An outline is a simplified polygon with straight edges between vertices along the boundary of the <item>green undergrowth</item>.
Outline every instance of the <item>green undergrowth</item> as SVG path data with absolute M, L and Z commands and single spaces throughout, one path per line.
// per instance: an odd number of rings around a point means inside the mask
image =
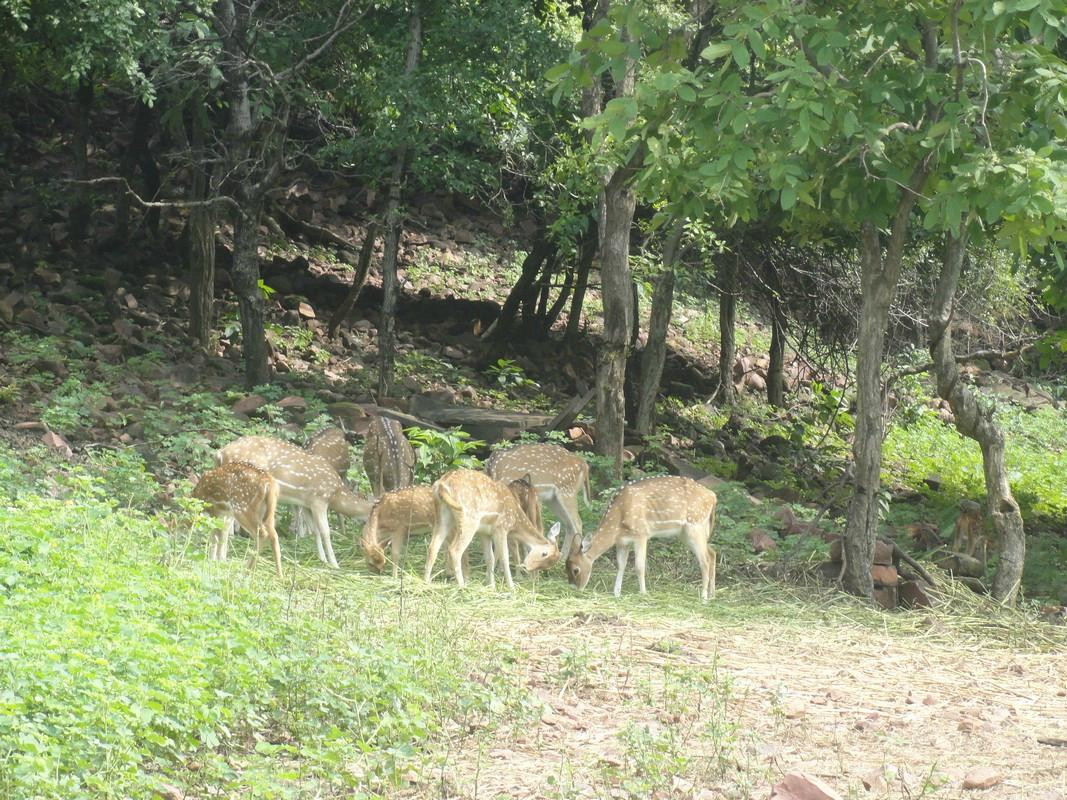
M 205 530 L 195 517 L 181 521 L 127 511 L 87 490 L 94 480 L 82 475 L 83 486 L 58 499 L 7 482 L 0 510 L 0 796 L 11 798 L 147 797 L 164 784 L 176 785 L 191 796 L 356 797 L 387 793 L 415 763 L 424 764 L 425 746 L 448 725 L 478 728 L 504 713 L 521 713 L 522 700 L 507 681 L 510 646 L 475 639 L 463 619 L 438 602 L 411 596 L 400 609 L 378 581 L 287 566 L 286 580 L 276 581 L 265 558 L 254 575 L 236 558 L 221 566 L 202 559 Z

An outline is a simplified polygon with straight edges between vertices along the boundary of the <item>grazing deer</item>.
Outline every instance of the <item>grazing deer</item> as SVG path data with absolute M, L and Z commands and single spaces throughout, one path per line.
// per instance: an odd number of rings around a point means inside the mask
M 363 532 L 361 542 L 367 563 L 376 572 L 381 572 L 386 562 L 386 556 L 382 545 L 387 535 L 390 541 L 394 578 L 398 577 L 402 552 L 410 535 L 416 532 L 429 533 L 434 528 L 435 512 L 433 489 L 428 486 L 412 486 L 387 492 L 381 495 L 375 503 Z
M 547 503 L 567 528 L 564 544 L 564 552 L 568 552 L 575 537 L 581 538 L 582 524 L 577 501 L 578 494 L 582 493 L 587 505 L 591 494 L 589 487 L 589 467 L 585 460 L 558 445 L 541 443 L 519 445 L 494 452 L 485 464 L 485 470 L 493 478 L 504 483 L 526 477 L 537 491 L 542 502 Z
M 550 567 L 560 556 L 556 541 L 560 528 L 559 522 L 554 525 L 546 538 L 530 521 L 508 488 L 483 473 L 465 469 L 457 469 L 447 473 L 433 485 L 436 518 L 427 556 L 424 578 L 427 582 L 431 580 L 434 564 L 445 540 L 451 538 L 447 558 L 459 586 L 465 586 L 462 558 L 474 537 L 479 536 L 482 540 L 489 586 L 495 589 L 495 566 L 497 555 L 501 559 L 507 585 L 510 590 L 514 587 L 509 560 L 508 537 L 513 537 L 530 549 L 520 566 L 524 571 L 533 572 Z
M 343 429 L 335 427 L 328 427 L 319 431 L 312 436 L 304 447 L 306 452 L 324 458 L 337 473 L 344 480 L 351 465 L 351 458 L 349 444 Z M 298 538 L 302 537 L 307 534 L 308 524 L 303 508 L 298 506 L 294 509 L 293 522 L 293 530 Z M 341 533 L 345 534 L 345 523 L 343 515 L 340 519 Z
M 398 421 L 378 415 L 374 418 L 366 434 L 363 458 L 364 467 L 372 488 L 373 496 L 378 497 L 387 491 L 412 485 L 415 454 Z
M 581 550 L 577 539 L 572 545 L 566 563 L 568 580 L 581 591 L 589 583 L 593 562 L 609 549 L 615 546 L 618 570 L 614 588 L 615 597 L 621 594 L 623 577 L 631 546 L 635 553 L 635 563 L 640 593 L 646 593 L 645 572 L 648 539 L 683 536 L 699 562 L 702 577 L 701 596 L 703 602 L 714 596 L 716 555 L 708 543 L 714 528 L 717 498 L 715 494 L 689 478 L 668 476 L 643 479 L 624 486 L 613 499 L 587 546 Z
M 279 502 L 305 508 L 310 512 L 320 560 L 334 568 L 338 567 L 332 546 L 327 510 L 331 510 L 365 521 L 370 513 L 370 503 L 345 486 L 336 472 L 325 459 L 308 453 L 300 447 L 280 440 L 259 436 L 246 436 L 228 444 L 216 453 L 216 459 L 221 464 L 237 461 L 247 462 L 269 473 L 277 481 L 279 489 Z
M 990 538 L 987 532 L 982 508 L 979 503 L 969 500 L 960 500 L 959 505 L 961 513 L 957 520 L 954 531 L 952 547 L 953 551 L 979 559 L 984 568 L 987 562 L 987 556 L 990 544 Z
M 543 518 L 540 497 L 533 485 L 531 476 L 527 475 L 510 481 L 507 486 L 523 511 L 537 530 L 543 530 Z M 522 560 L 521 550 L 518 540 L 513 537 L 509 539 L 511 560 L 518 564 Z
M 229 535 L 235 522 L 248 532 L 255 543 L 255 549 L 249 558 L 248 567 L 254 568 L 264 538 L 270 539 L 278 577 L 282 575 L 280 547 L 274 524 L 275 511 L 279 496 L 279 486 L 269 473 L 247 463 L 231 462 L 210 470 L 203 475 L 193 491 L 193 496 L 209 504 L 209 513 L 227 520 L 230 524 L 214 533 L 208 556 L 213 560 L 225 560 L 228 552 Z

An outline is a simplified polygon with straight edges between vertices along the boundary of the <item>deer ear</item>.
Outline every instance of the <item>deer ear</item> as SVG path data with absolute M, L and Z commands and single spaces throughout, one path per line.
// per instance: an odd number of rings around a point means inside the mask
M 551 527 L 548 533 L 546 538 L 551 542 L 555 544 L 561 529 L 561 524 L 557 520 Z

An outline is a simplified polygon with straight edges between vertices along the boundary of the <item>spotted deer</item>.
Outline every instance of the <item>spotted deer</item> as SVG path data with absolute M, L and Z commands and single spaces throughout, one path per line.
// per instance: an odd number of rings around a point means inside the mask
M 648 540 L 652 538 L 666 538 L 682 535 L 698 560 L 701 571 L 701 599 L 706 602 L 715 594 L 716 553 L 708 543 L 713 532 L 717 499 L 715 494 L 689 478 L 669 476 L 643 479 L 626 485 L 615 495 L 592 537 L 583 550 L 577 539 L 573 542 L 566 561 L 567 576 L 571 584 L 581 591 L 588 585 L 594 561 L 613 546 L 616 550 L 617 574 L 614 589 L 615 597 L 621 594 L 624 571 L 632 548 L 635 554 L 635 565 L 640 593 L 646 593 L 645 571 Z
M 531 477 L 527 475 L 510 481 L 507 485 L 509 490 L 515 498 L 520 507 L 537 530 L 544 530 L 541 501 L 539 495 L 533 486 Z M 510 556 L 511 560 L 518 564 L 522 558 L 520 544 L 515 537 L 509 538 Z
M 344 481 L 351 464 L 349 443 L 343 430 L 336 427 L 327 427 L 312 435 L 304 447 L 306 452 L 322 457 L 338 472 L 339 477 Z M 292 522 L 295 535 L 300 538 L 306 535 L 309 525 L 303 508 L 298 506 L 294 510 Z M 345 519 L 342 514 L 340 521 L 342 536 L 345 532 Z
M 582 524 L 577 501 L 580 492 L 588 505 L 591 494 L 589 487 L 589 470 L 587 461 L 558 445 L 545 443 L 519 445 L 494 452 L 485 464 L 485 470 L 492 478 L 505 483 L 526 477 L 537 491 L 541 501 L 549 506 L 566 527 L 566 534 L 563 545 L 563 552 L 568 552 L 575 538 L 581 538 Z
M 227 520 L 231 524 L 214 532 L 208 555 L 213 560 L 225 560 L 228 553 L 229 536 L 234 522 L 240 525 L 253 539 L 255 548 L 248 560 L 248 568 L 254 568 L 264 539 L 268 539 L 272 547 L 277 574 L 282 575 L 280 547 L 274 524 L 275 511 L 279 496 L 278 483 L 265 471 L 243 462 L 231 462 L 207 471 L 200 479 L 193 491 L 193 496 L 208 504 L 209 513 Z
M 509 558 L 508 537 L 513 537 L 529 549 L 520 566 L 524 571 L 533 572 L 548 568 L 557 561 L 560 555 L 556 542 L 560 527 L 559 523 L 554 524 L 547 537 L 531 523 L 508 488 L 481 472 L 458 468 L 447 473 L 433 485 L 435 508 L 435 523 L 428 550 L 424 578 L 428 583 L 432 577 L 434 565 L 443 543 L 450 539 L 447 558 L 459 586 L 465 586 L 462 558 L 475 536 L 481 537 L 489 586 L 495 589 L 495 566 L 497 557 L 501 559 L 506 582 L 509 589 L 514 587 Z
M 398 421 L 379 415 L 374 418 L 365 438 L 363 459 L 364 467 L 375 497 L 381 496 L 384 492 L 412 485 L 415 454 Z
M 332 546 L 327 510 L 332 510 L 365 522 L 370 512 L 371 503 L 348 488 L 326 460 L 290 443 L 268 437 L 246 436 L 228 444 L 216 453 L 216 459 L 221 464 L 237 461 L 247 462 L 269 473 L 277 482 L 279 489 L 278 502 L 306 508 L 310 513 L 319 559 L 333 568 L 338 567 Z

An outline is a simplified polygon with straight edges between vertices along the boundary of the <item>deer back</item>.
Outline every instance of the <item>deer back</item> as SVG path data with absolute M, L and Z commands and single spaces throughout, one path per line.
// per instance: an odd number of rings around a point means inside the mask
M 312 436 L 305 447 L 306 452 L 323 457 L 330 465 L 343 478 L 347 473 L 351 465 L 350 449 L 346 436 L 340 428 L 334 427 L 328 427 L 318 432 Z
M 558 445 L 545 443 L 532 443 L 519 445 L 495 452 L 486 463 L 486 472 L 495 479 L 504 483 L 527 476 L 535 487 L 553 486 L 565 494 L 575 494 L 588 483 L 588 466 L 585 460 Z
M 388 417 L 378 416 L 373 420 L 365 438 L 363 461 L 365 470 L 373 490 L 376 495 L 395 489 L 401 488 L 411 485 L 413 478 L 413 468 L 415 461 L 414 451 L 405 436 L 399 422 Z

